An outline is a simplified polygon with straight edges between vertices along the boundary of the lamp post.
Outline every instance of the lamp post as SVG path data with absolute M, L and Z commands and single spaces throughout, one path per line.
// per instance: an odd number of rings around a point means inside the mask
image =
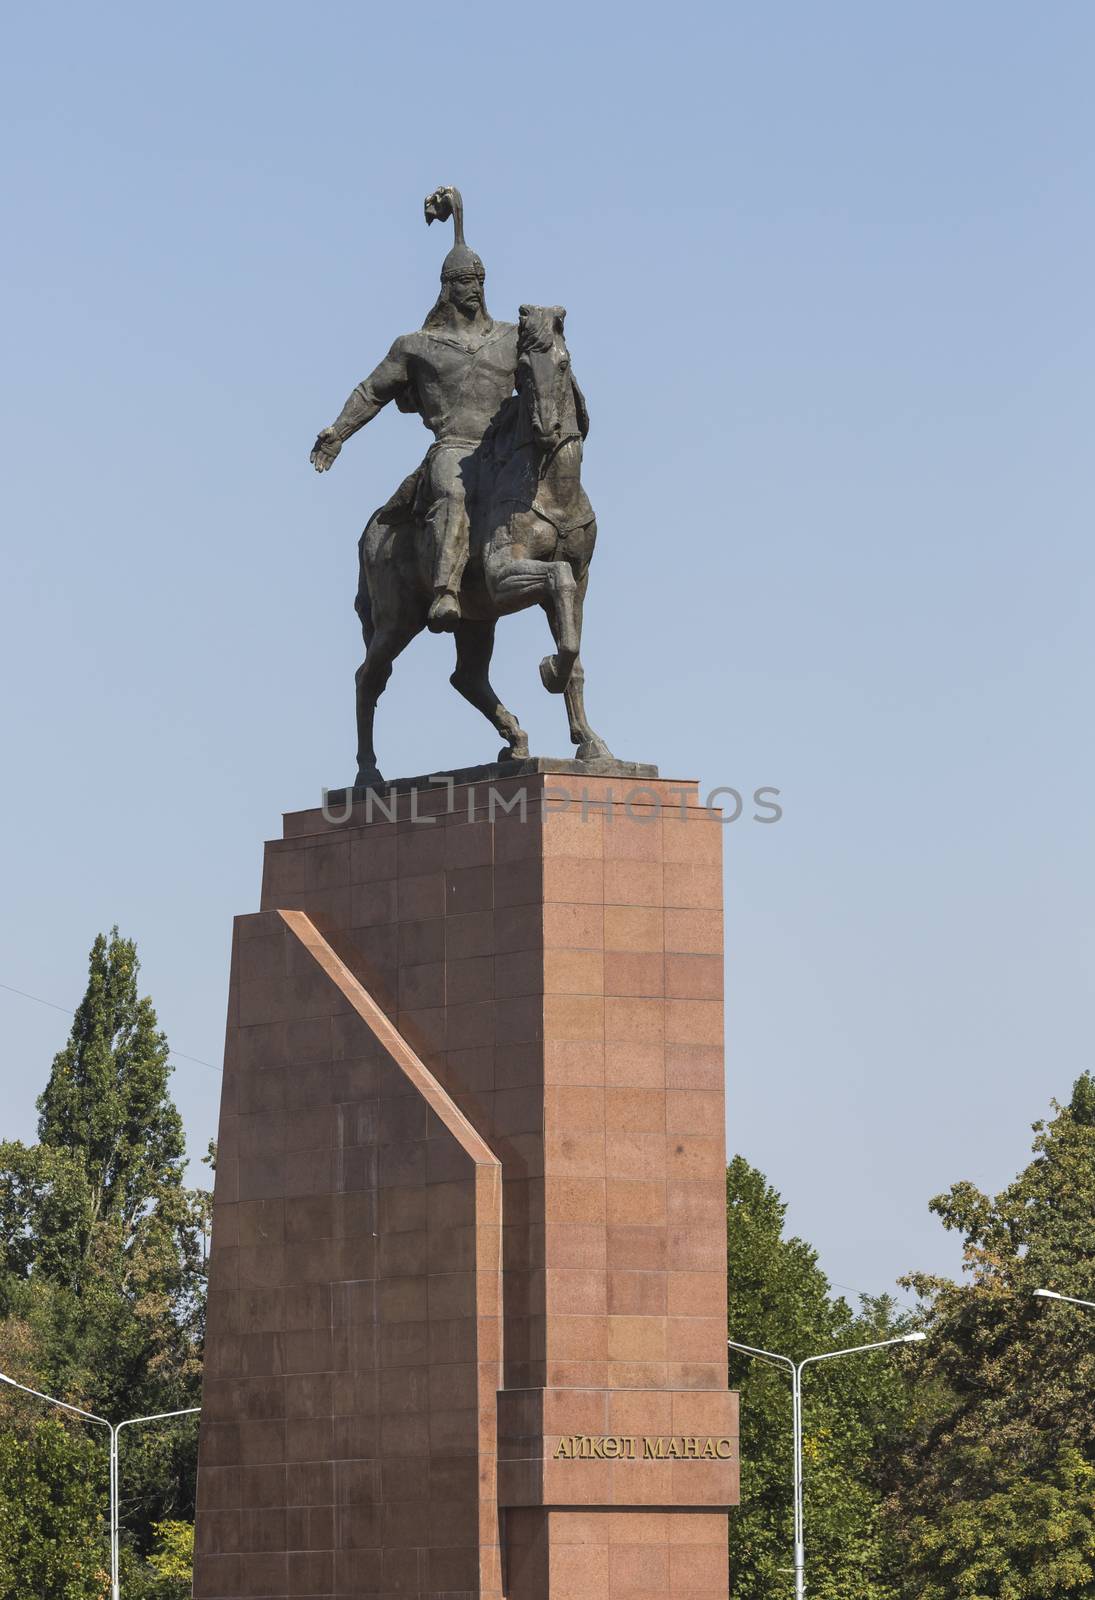
M 116 1425 L 103 1418 L 24 1385 L 0 1372 L 0 1381 L 12 1388 L 42 1400 L 81 1418 L 106 1427 L 109 1432 L 109 1520 L 112 1600 L 120 1600 L 119 1573 L 120 1538 L 118 1448 L 121 1429 L 139 1424 L 195 1414 L 199 1412 L 199 1407 L 128 1419 Z
M 1034 1296 L 1063 1302 L 1095 1310 L 1095 1302 L 1089 1301 L 1066 1295 L 1044 1288 L 1040 1288 L 1033 1291 Z
M 807 1366 L 853 1354 L 877 1350 L 899 1344 L 924 1341 L 926 1335 L 919 1331 L 891 1339 L 807 1357 L 797 1363 L 789 1357 L 746 1345 L 734 1340 L 727 1341 L 729 1347 L 790 1370 L 792 1376 L 793 1430 L 794 1572 L 796 1600 L 805 1600 L 803 1475 L 802 1458 L 803 1427 L 802 1422 L 802 1375 Z

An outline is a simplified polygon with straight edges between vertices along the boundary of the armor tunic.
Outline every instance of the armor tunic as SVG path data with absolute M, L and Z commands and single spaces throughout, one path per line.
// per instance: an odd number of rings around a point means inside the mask
M 517 363 L 517 326 L 494 321 L 485 332 L 466 335 L 425 329 L 400 337 L 371 375 L 356 387 L 332 428 L 343 442 L 393 400 L 402 411 L 416 412 L 440 443 L 478 444 L 502 403 L 513 392 Z
M 465 460 L 479 445 L 492 419 L 514 388 L 517 363 L 517 325 L 493 321 L 485 331 L 466 334 L 426 329 L 397 338 L 389 353 L 369 377 L 357 386 L 333 427 L 340 441 L 348 438 L 392 400 L 405 412 L 416 412 L 436 438 L 419 471 L 418 510 L 432 546 L 434 590 L 457 596 L 470 547 L 470 522 L 466 499 Z

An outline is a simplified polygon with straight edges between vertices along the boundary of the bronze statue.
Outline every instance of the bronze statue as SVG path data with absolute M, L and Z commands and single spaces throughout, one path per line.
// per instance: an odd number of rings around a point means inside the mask
M 483 263 L 464 241 L 461 196 L 454 188 L 441 188 L 425 201 L 426 221 L 454 219 L 455 241 L 442 266 L 440 295 L 420 331 L 397 338 L 385 360 L 354 390 L 336 421 L 319 434 L 310 458 L 318 473 L 329 470 L 345 441 L 393 400 L 401 410 L 417 413 L 436 438 L 422 463 L 370 519 L 359 542 L 359 586 L 356 604 L 368 653 L 357 675 L 358 787 L 382 783 L 373 746 L 374 712 L 396 657 L 423 628 L 454 633 L 457 654 L 451 684 L 489 719 L 506 741 L 500 761 L 528 757 L 528 737 L 489 684 L 496 618 L 538 604 L 544 608 L 557 647 L 539 668 L 546 689 L 563 695 L 578 760 L 611 759 L 611 753 L 586 720 L 580 654 L 582 607 L 596 535 L 595 517 L 580 480 L 583 442 L 589 428 L 585 401 L 573 376 L 563 334 L 564 308 L 521 306 L 518 325 L 492 321 L 485 306 Z

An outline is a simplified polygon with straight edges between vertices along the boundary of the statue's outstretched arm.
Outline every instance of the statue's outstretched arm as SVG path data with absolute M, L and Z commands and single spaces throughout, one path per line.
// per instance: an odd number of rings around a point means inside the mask
M 327 471 L 337 457 L 343 443 L 380 412 L 388 402 L 406 392 L 411 380 L 403 340 L 397 340 L 387 355 L 368 378 L 355 387 L 334 423 L 320 432 L 311 453 L 310 460 L 318 472 Z

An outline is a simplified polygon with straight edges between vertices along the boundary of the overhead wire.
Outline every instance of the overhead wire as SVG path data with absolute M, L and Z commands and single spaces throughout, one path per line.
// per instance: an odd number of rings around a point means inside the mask
M 71 1017 L 75 1016 L 76 1012 L 70 1008 L 56 1003 L 5 983 L 0 982 L 0 989 L 63 1013 Z M 200 1065 L 219 1074 L 222 1069 L 204 1059 L 194 1057 L 169 1046 L 169 1054 L 187 1062 Z

